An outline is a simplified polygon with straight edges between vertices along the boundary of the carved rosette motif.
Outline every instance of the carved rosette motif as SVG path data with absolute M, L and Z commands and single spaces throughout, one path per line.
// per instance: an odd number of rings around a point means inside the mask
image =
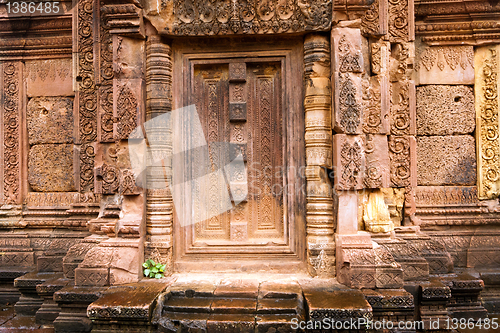
M 411 173 L 410 162 L 410 140 L 408 137 L 404 137 L 390 136 L 389 141 L 390 174 L 390 179 L 394 187 L 406 187 L 411 185 L 410 180 Z
M 331 168 L 332 164 L 331 94 L 330 69 L 331 64 L 330 51 L 330 45 L 328 37 L 320 34 L 311 34 L 306 37 L 304 44 L 304 58 L 306 90 L 304 103 L 306 128 L 305 135 L 306 154 L 307 206 L 306 216 L 307 228 L 308 254 L 309 269 L 313 275 L 330 276 L 334 275 L 334 239 L 333 202 L 330 181 L 324 167 Z
M 332 15 L 332 0 L 221 0 L 174 0 L 174 22 L 171 33 L 184 36 L 205 35 L 250 34 L 260 34 L 289 33 L 309 31 L 328 31 L 331 25 Z
M 21 95 L 20 91 L 22 82 L 20 78 L 22 67 L 22 63 L 12 62 L 5 62 L 2 68 L 3 80 L 2 84 L 3 90 L 2 102 L 3 124 L 4 129 L 3 136 L 3 185 L 3 198 L 5 204 L 19 204 L 21 199 L 20 186 L 21 188 L 20 179 L 21 174 L 20 163 L 20 145 L 19 141 L 21 136 L 20 129 L 20 119 Z
M 393 84 L 392 89 L 392 96 L 390 106 L 390 126 L 391 134 L 396 135 L 411 135 L 414 130 L 412 123 L 416 119 L 411 119 L 412 101 L 415 95 L 415 88 L 413 82 L 409 81 L 404 81 Z
M 156 166 L 150 166 L 147 171 L 147 179 L 148 187 L 146 203 L 146 233 L 145 256 L 151 255 L 156 248 L 167 265 L 166 274 L 172 273 L 172 239 L 173 217 L 173 200 L 168 187 L 163 189 L 155 189 L 153 185 L 165 182 L 163 169 Z M 146 120 L 150 120 L 172 110 L 172 72 L 171 49 L 169 45 L 162 42 L 159 36 L 150 36 L 146 48 Z M 166 149 L 165 156 L 172 151 L 172 147 L 167 145 L 154 148 L 156 149 Z
M 476 134 L 478 173 L 478 190 L 479 198 L 484 199 L 496 198 L 500 192 L 500 150 L 499 127 L 499 104 L 500 100 L 499 91 L 499 74 L 500 48 L 498 45 L 493 47 L 483 47 L 477 50 L 475 58 L 476 77 L 475 81 L 476 103 Z
M 94 55 L 93 44 L 94 33 L 93 14 L 94 4 L 92 0 L 84 0 L 78 2 L 77 13 L 78 11 L 78 37 L 77 41 L 78 53 L 78 77 L 81 79 L 75 96 L 78 101 L 79 115 L 79 142 L 82 144 L 80 148 L 80 192 L 92 192 L 94 188 L 94 178 L 93 173 L 95 157 L 93 143 L 97 137 L 97 124 L 96 120 L 97 106 L 97 98 L 95 80 Z

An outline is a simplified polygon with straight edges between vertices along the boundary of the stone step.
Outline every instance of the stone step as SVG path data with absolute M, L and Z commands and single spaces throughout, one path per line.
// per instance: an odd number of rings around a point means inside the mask
M 262 315 L 269 314 L 282 314 L 299 315 L 304 312 L 302 298 L 301 296 L 299 301 L 297 298 L 293 299 L 281 299 L 277 298 L 267 299 L 259 299 L 257 306 L 257 313 Z
M 209 313 L 210 311 L 213 298 L 195 298 L 173 297 L 166 302 L 163 307 L 164 311 L 170 312 L 191 313 Z
M 161 315 L 156 321 L 162 332 L 196 331 L 205 332 L 295 332 L 292 326 L 292 319 L 299 320 L 305 320 L 304 301 L 300 285 L 296 281 L 260 282 L 253 280 L 237 280 L 207 281 L 176 282 L 168 288 L 163 297 L 163 303 Z

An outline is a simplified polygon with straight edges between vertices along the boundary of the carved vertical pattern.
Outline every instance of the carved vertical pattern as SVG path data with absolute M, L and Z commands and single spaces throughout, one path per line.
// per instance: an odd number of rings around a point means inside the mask
M 20 128 L 21 116 L 20 118 L 22 96 L 21 91 L 22 64 L 17 62 L 5 62 L 2 69 L 3 73 L 2 91 L 3 135 L 3 166 L 4 170 L 3 185 L 4 204 L 20 204 L 21 200 L 21 170 L 20 159 L 21 155 L 20 148 L 21 132 Z
M 349 73 L 344 74 L 339 74 L 340 91 L 339 94 L 339 106 L 340 124 L 346 134 L 356 134 L 361 121 L 361 105 L 358 100 L 359 91 L 357 91 L 356 87 Z
M 307 201 L 306 214 L 309 270 L 313 275 L 326 276 L 335 276 L 335 264 L 334 260 L 335 250 L 333 235 L 334 231 L 332 187 L 324 167 L 332 168 L 332 139 L 331 116 L 331 84 L 330 80 L 331 66 L 330 45 L 328 37 L 318 34 L 306 35 L 304 46 L 305 84 L 305 99 L 304 103 L 306 132 L 305 130 L 306 160 Z
M 410 164 L 410 143 L 408 137 L 403 137 L 389 136 L 389 143 L 390 171 L 390 178 L 393 187 L 405 187 L 410 186 L 410 177 L 411 173 Z
M 392 184 L 392 187 L 405 187 L 405 215 L 410 216 L 415 213 L 415 198 L 414 198 L 416 183 L 416 139 L 412 136 L 389 136 L 389 148 L 390 170 L 390 180 Z
M 148 187 L 146 205 L 146 233 L 145 256 L 149 258 L 154 249 L 158 249 L 162 257 L 162 259 L 167 265 L 166 275 L 172 272 L 172 234 L 173 212 L 173 200 L 168 187 L 164 189 L 156 189 L 150 185 L 159 182 L 164 182 L 164 169 L 153 166 L 148 168 L 147 175 L 147 181 Z M 172 110 L 172 72 L 171 49 L 169 45 L 162 43 L 160 36 L 150 36 L 147 43 L 146 74 L 146 120 L 150 120 L 157 116 L 161 115 Z M 172 147 L 168 145 L 162 146 L 157 145 L 154 149 L 160 149 L 159 153 L 163 154 L 172 152 Z M 150 133 L 154 135 L 157 133 Z
M 375 0 L 370 7 L 365 13 L 364 17 L 362 18 L 361 29 L 362 34 L 366 36 L 381 36 L 386 34 L 388 29 L 388 14 L 387 9 L 388 5 L 387 0 Z
M 478 194 L 480 199 L 489 199 L 496 198 L 500 192 L 500 150 L 499 127 L 499 105 L 500 101 L 499 90 L 500 83 L 499 76 L 500 47 L 498 45 L 493 47 L 483 47 L 476 50 L 475 61 L 475 69 L 476 73 L 475 77 L 476 111 L 476 136 L 477 152 L 478 174 Z
M 78 52 L 78 71 L 77 78 L 80 82 L 76 94 L 76 99 L 78 100 L 79 116 L 79 141 L 82 145 L 80 148 L 80 192 L 92 192 L 94 189 L 94 178 L 93 174 L 94 164 L 94 149 L 92 143 L 97 139 L 97 125 L 96 121 L 97 103 L 94 62 L 94 29 L 93 16 L 94 4 L 93 0 L 84 0 L 78 2 L 77 10 L 78 14 L 77 48 Z
M 390 106 L 390 132 L 394 135 L 411 135 L 415 134 L 415 121 L 416 121 L 414 113 L 415 107 L 415 86 L 413 81 L 406 80 L 401 82 L 393 83 L 392 88 L 392 96 Z
M 132 131 L 136 128 L 137 120 L 137 112 L 138 102 L 131 89 L 126 85 L 124 85 L 119 87 L 118 97 L 117 102 L 118 116 L 119 122 L 117 128 L 117 134 L 118 138 L 123 139 L 127 139 Z
M 389 15 L 388 19 L 389 41 L 392 42 L 406 42 L 414 40 L 414 0 L 389 0 L 388 3 L 389 4 L 388 9 Z
M 99 127 L 99 142 L 113 142 L 113 126 L 114 122 L 113 111 L 113 52 L 113 44 L 112 37 L 105 25 L 101 20 L 99 30 L 100 34 L 99 53 L 99 81 L 100 85 L 99 90 L 99 104 L 100 108 L 99 119 L 100 125 Z

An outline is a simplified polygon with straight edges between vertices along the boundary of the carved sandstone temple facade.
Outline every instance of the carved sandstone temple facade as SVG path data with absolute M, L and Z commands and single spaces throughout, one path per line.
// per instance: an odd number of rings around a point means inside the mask
M 404 318 L 431 323 L 434 319 L 483 318 L 500 312 L 500 74 L 500 3 L 484 0 L 167 0 L 78 0 L 58 2 L 58 13 L 14 13 L 7 2 L 0 3 L 0 302 L 14 304 L 18 313 L 36 315 L 38 322 L 54 326 L 57 332 L 133 330 L 148 331 L 196 328 L 207 331 L 243 331 L 241 322 L 248 330 L 291 329 L 290 319 L 357 318 L 398 320 Z M 207 143 L 228 142 L 229 151 L 209 151 L 210 164 L 240 155 L 246 170 L 192 190 L 205 197 L 208 209 L 223 212 L 200 219 L 188 196 L 178 205 L 168 183 L 176 178 L 175 164 L 155 161 L 155 156 L 171 155 L 181 138 L 163 123 L 150 128 L 146 124 L 194 104 Z M 237 308 L 233 319 L 217 319 L 219 297 L 254 300 L 256 304 Z M 153 153 L 143 156 L 144 170 L 134 170 L 130 147 L 137 131 L 147 135 L 144 141 Z M 165 278 L 154 283 L 143 277 L 142 263 L 150 257 L 166 265 Z M 223 211 L 218 193 L 231 188 L 232 209 Z M 293 309 L 268 306 L 265 298 L 295 301 Z M 187 211 L 201 222 L 186 225 L 181 210 Z M 200 177 L 194 165 L 184 165 L 190 178 Z M 187 306 L 182 299 L 193 297 L 205 305 Z M 280 286 L 266 284 L 269 276 L 286 281 Z M 115 304 L 119 293 L 123 304 Z

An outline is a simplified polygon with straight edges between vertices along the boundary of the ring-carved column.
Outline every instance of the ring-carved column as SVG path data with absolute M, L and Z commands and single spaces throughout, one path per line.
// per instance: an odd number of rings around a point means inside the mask
M 172 197 L 166 183 L 165 176 L 168 172 L 169 165 L 158 163 L 153 164 L 148 160 L 147 180 L 146 223 L 146 232 L 145 257 L 148 258 L 160 254 L 162 263 L 166 263 L 168 268 L 167 274 L 171 272 L 172 266 L 172 238 L 173 204 Z M 162 43 L 160 36 L 150 36 L 147 43 L 146 76 L 147 95 L 146 100 L 146 121 L 150 120 L 172 110 L 172 95 L 171 91 L 172 79 L 172 72 L 171 49 L 169 45 Z M 158 140 L 159 136 L 170 135 L 169 129 L 156 126 L 147 132 L 148 140 L 155 142 L 154 147 L 155 153 L 159 156 L 168 156 L 172 148 L 167 144 L 168 140 L 165 136 L 164 140 Z M 160 142 L 166 142 L 163 146 Z
M 332 140 L 331 117 L 330 45 L 328 36 L 317 33 L 306 35 L 304 46 L 305 84 L 305 98 L 304 102 L 305 116 L 305 136 L 306 156 L 307 204 L 306 214 L 309 270 L 311 274 L 326 277 L 335 275 L 335 262 L 334 229 L 332 188 L 326 168 L 332 168 Z

